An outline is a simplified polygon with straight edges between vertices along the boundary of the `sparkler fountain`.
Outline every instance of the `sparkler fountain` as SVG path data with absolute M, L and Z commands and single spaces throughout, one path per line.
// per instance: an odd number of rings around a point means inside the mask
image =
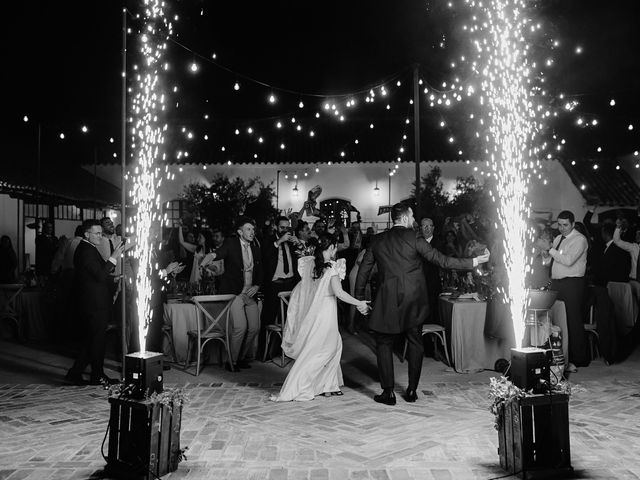
M 524 332 L 524 320 L 526 312 L 527 292 L 525 286 L 525 276 L 530 267 L 530 256 L 526 242 L 532 241 L 532 233 L 527 224 L 530 211 L 530 204 L 527 197 L 531 172 L 539 169 L 539 161 L 535 158 L 538 151 L 534 144 L 539 127 L 536 118 L 531 77 L 531 66 L 528 57 L 529 46 L 526 41 L 527 31 L 534 31 L 539 27 L 531 25 L 531 21 L 524 17 L 525 0 L 492 0 L 488 2 L 465 0 L 476 13 L 471 31 L 479 36 L 473 40 L 478 61 L 474 63 L 474 71 L 481 76 L 481 104 L 488 107 L 488 133 L 484 138 L 490 167 L 497 181 L 498 211 L 499 220 L 504 231 L 504 259 L 509 285 L 505 293 L 510 309 L 517 346 L 521 345 Z
M 150 321 L 151 311 L 152 279 L 157 273 L 158 267 L 153 259 L 152 250 L 154 243 L 152 228 L 153 223 L 160 221 L 160 198 L 156 191 L 160 183 L 159 179 L 157 161 L 164 158 L 162 150 L 166 125 L 162 125 L 162 114 L 165 108 L 159 72 L 163 67 L 162 62 L 166 44 L 164 40 L 171 32 L 171 25 L 165 17 L 164 3 L 158 0 L 144 0 L 144 22 L 139 40 L 143 63 L 135 77 L 137 84 L 132 102 L 133 120 L 131 147 L 135 158 L 135 167 L 131 194 L 136 211 L 130 231 L 136 238 L 134 255 L 139 265 L 136 277 L 136 302 L 139 325 L 140 352 L 144 352 L 146 336 Z

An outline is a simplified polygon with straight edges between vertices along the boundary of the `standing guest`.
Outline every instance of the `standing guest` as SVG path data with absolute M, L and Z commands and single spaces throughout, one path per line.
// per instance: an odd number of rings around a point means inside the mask
M 640 259 L 640 229 L 637 229 L 635 233 L 635 242 L 626 242 L 621 239 L 621 231 L 619 227 L 614 230 L 613 239 L 614 244 L 629 253 L 630 257 L 630 271 L 629 275 L 630 283 L 635 300 L 640 303 L 640 272 L 638 268 L 638 262 Z
M 83 323 L 83 332 L 85 339 L 82 344 L 81 351 L 74 364 L 66 375 L 66 379 L 72 383 L 79 384 L 83 382 L 82 374 L 87 365 L 91 363 L 91 372 L 90 383 L 96 385 L 113 383 L 118 382 L 106 376 L 103 369 L 105 349 L 106 330 L 112 305 L 112 298 L 110 293 L 111 275 L 124 249 L 123 245 L 118 242 L 114 247 L 114 251 L 107 261 L 103 260 L 97 248 L 102 240 L 102 228 L 98 220 L 88 220 L 83 223 L 84 237 L 76 249 L 74 257 L 74 266 L 75 274 L 74 289 L 75 297 L 78 303 L 78 314 Z
M 65 235 L 61 235 L 58 241 L 58 247 L 56 251 L 52 260 L 50 274 L 55 277 L 56 277 L 61 273 L 63 265 L 64 256 L 67 247 L 70 241 Z
M 264 266 L 264 303 L 262 311 L 262 326 L 273 323 L 278 311 L 279 302 L 278 293 L 285 291 L 291 291 L 299 279 L 297 271 L 297 258 L 294 254 L 297 239 L 291 232 L 289 218 L 282 216 L 277 218 L 275 234 L 264 239 L 262 246 L 262 255 Z
M 439 309 L 439 296 L 442 291 L 440 276 L 440 270 L 437 265 L 425 260 L 423 263 L 423 268 L 427 286 L 427 290 L 429 302 L 429 315 L 425 319 L 425 323 L 433 323 L 440 324 Z M 418 235 L 425 239 L 426 242 L 436 249 L 436 242 L 434 239 L 435 227 L 432 219 L 425 217 L 420 221 L 420 231 Z
M 369 323 L 369 328 L 375 332 L 377 361 L 383 393 L 374 397 L 375 402 L 391 405 L 396 404 L 392 348 L 394 339 L 399 334 L 403 334 L 408 342 L 408 363 L 409 381 L 405 396 L 406 402 L 415 402 L 417 398 L 417 389 L 422 367 L 424 348 L 421 334 L 423 322 L 428 315 L 429 306 L 426 293 L 427 287 L 422 269 L 423 258 L 444 268 L 470 269 L 489 260 L 489 253 L 472 259 L 456 259 L 445 256 L 432 247 L 422 238 L 418 238 L 412 228 L 414 221 L 412 209 L 404 204 L 399 203 L 392 206 L 391 217 L 394 224 L 391 229 L 376 236 L 364 256 L 356 279 L 355 294 L 356 299 L 364 300 L 365 288 L 374 264 L 379 268 L 380 284 Z
M 601 229 L 601 235 L 604 246 L 604 250 L 600 252 L 593 268 L 594 279 L 593 283 L 598 286 L 606 287 L 609 282 L 628 282 L 631 264 L 629 253 L 614 243 L 614 233 L 616 229 L 615 225 L 606 222 Z
M 5 284 L 17 283 L 17 269 L 18 263 L 16 254 L 12 246 L 11 240 L 9 236 L 3 235 L 0 240 L 0 283 Z
M 444 244 L 442 248 L 443 253 L 447 256 L 457 258 L 463 258 L 463 254 L 462 249 L 458 243 L 457 236 L 454 230 L 448 230 L 445 234 L 445 240 Z
M 313 226 L 313 230 L 311 234 L 311 236 L 316 238 L 318 240 L 319 236 L 324 234 L 327 230 L 325 221 L 321 219 L 319 219 L 314 222 Z
M 39 276 L 48 277 L 50 274 L 52 261 L 58 246 L 58 239 L 53 234 L 53 224 L 49 221 L 44 221 L 42 228 L 42 233 L 36 237 L 35 243 L 36 249 L 36 272 Z
M 193 256 L 189 283 L 193 285 L 199 285 L 202 277 L 201 276 L 200 265 L 205 256 L 209 251 L 206 238 L 203 232 L 197 235 L 197 243 L 184 239 L 182 228 L 178 227 L 178 237 L 180 245 Z
M 296 244 L 297 243 L 299 247 L 304 247 L 306 246 L 311 234 L 311 230 L 307 221 L 299 220 L 296 225 L 294 233 L 297 240 Z
M 254 344 L 260 328 L 260 315 L 256 297 L 263 279 L 263 268 L 260 250 L 254 242 L 255 234 L 255 221 L 248 217 L 242 216 L 236 221 L 237 237 L 230 237 L 226 239 L 223 245 L 208 257 L 212 260 L 225 260 L 225 273 L 220 277 L 219 288 L 219 294 L 230 294 L 237 295 L 230 308 L 231 323 L 230 344 L 231 357 L 226 367 L 229 371 L 237 372 L 241 368 L 251 368 L 250 363 L 255 357 L 255 351 Z
M 552 283 L 550 289 L 558 292 L 558 299 L 564 301 L 566 310 L 569 346 L 569 356 L 566 370 L 571 373 L 576 372 L 578 366 L 588 366 L 587 349 L 583 323 L 583 308 L 585 300 L 585 278 L 588 244 L 586 237 L 574 228 L 575 218 L 572 212 L 566 210 L 559 213 L 557 222 L 560 233 L 554 240 L 552 244 L 539 242 L 543 249 L 543 261 L 545 265 L 550 265 Z

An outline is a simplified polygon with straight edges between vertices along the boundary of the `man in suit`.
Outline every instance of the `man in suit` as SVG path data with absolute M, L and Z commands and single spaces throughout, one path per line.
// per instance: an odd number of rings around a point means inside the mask
M 405 396 L 406 401 L 414 403 L 417 399 L 417 388 L 421 372 L 424 349 L 421 334 L 422 325 L 429 312 L 427 287 L 422 267 L 423 258 L 443 268 L 470 269 L 489 260 L 489 253 L 472 259 L 458 259 L 445 256 L 432 247 L 422 238 L 418 238 L 412 228 L 414 220 L 412 208 L 400 203 L 392 206 L 391 217 L 394 225 L 391 229 L 375 236 L 361 263 L 355 285 L 355 295 L 357 299 L 364 299 L 365 287 L 373 266 L 377 264 L 379 275 L 379 286 L 369 325 L 375 334 L 377 360 L 383 393 L 374 397 L 375 402 L 391 405 L 395 404 L 392 348 L 394 337 L 398 334 L 404 334 L 408 342 L 408 361 L 409 381 Z
M 278 293 L 285 291 L 291 291 L 299 280 L 297 272 L 297 258 L 294 253 L 296 247 L 297 239 L 291 232 L 290 223 L 288 217 L 280 216 L 276 222 L 276 232 L 265 239 L 262 244 L 262 255 L 264 267 L 264 303 L 262 313 L 262 325 L 273 323 L 279 309 Z
M 237 237 L 227 237 L 222 246 L 211 256 L 216 260 L 224 260 L 224 272 L 220 278 L 218 294 L 232 294 L 237 296 L 230 308 L 231 323 L 230 344 L 231 358 L 226 366 L 227 370 L 236 372 L 243 368 L 251 368 L 250 363 L 255 358 L 255 351 L 254 344 L 260 328 L 260 320 L 258 304 L 256 299 L 263 277 L 263 267 L 260 250 L 254 242 L 255 236 L 255 224 L 254 220 L 243 215 L 236 221 Z
M 628 282 L 630 274 L 631 262 L 629 254 L 614 242 L 614 233 L 616 229 L 616 225 L 609 223 L 604 223 L 601 229 L 601 235 L 604 248 L 596 261 L 593 269 L 594 277 L 594 284 L 600 286 L 606 286 L 608 282 Z
M 74 256 L 74 295 L 78 302 L 78 315 L 82 322 L 84 341 L 79 355 L 74 364 L 68 372 L 66 378 L 70 382 L 78 384 L 83 383 L 82 374 L 87 365 L 91 363 L 91 372 L 90 383 L 97 385 L 118 382 L 106 376 L 103 370 L 106 331 L 113 302 L 111 286 L 113 281 L 111 275 L 124 249 L 124 245 L 118 242 L 109 258 L 105 261 L 98 250 L 98 246 L 103 240 L 101 223 L 96 220 L 88 220 L 83 223 L 83 239 L 77 246 Z

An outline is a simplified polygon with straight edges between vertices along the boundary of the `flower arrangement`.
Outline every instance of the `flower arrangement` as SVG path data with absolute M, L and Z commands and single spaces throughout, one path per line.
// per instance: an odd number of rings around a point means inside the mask
M 499 431 L 502 419 L 502 407 L 516 399 L 520 399 L 531 393 L 531 391 L 526 391 L 518 387 L 505 377 L 501 375 L 500 379 L 495 377 L 490 378 L 489 397 L 492 403 L 489 407 L 490 412 L 494 414 L 494 428 Z M 567 380 L 562 380 L 550 387 L 550 393 L 572 395 L 570 394 L 585 391 L 583 387 L 576 385 L 571 385 Z
M 146 395 L 144 400 L 156 404 L 161 404 L 170 408 L 173 413 L 173 408 L 181 408 L 184 404 L 188 402 L 188 398 L 183 388 L 167 388 L 159 393 L 154 392 L 150 395 Z M 109 398 L 120 398 L 128 394 L 127 393 L 126 386 L 122 383 L 109 386 L 108 393 Z

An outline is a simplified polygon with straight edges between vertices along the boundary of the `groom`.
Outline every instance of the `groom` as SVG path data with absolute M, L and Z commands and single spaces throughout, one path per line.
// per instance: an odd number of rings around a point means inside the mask
M 373 397 L 376 402 L 395 406 L 396 400 L 394 392 L 394 373 L 392 351 L 394 337 L 398 334 L 404 334 L 408 342 L 408 367 L 409 381 L 405 397 L 406 402 L 415 402 L 417 398 L 417 388 L 421 373 L 424 350 L 421 332 L 422 325 L 428 314 L 428 293 L 422 265 L 423 259 L 446 269 L 471 269 L 489 260 L 489 253 L 472 259 L 458 259 L 443 255 L 421 237 L 417 237 L 412 228 L 414 221 L 412 209 L 404 204 L 398 203 L 392 207 L 391 216 L 394 225 L 391 229 L 375 236 L 360 265 L 355 286 L 355 298 L 364 299 L 365 287 L 374 264 L 378 266 L 379 278 L 379 287 L 369 324 L 370 329 L 375 333 L 377 361 L 383 393 Z

